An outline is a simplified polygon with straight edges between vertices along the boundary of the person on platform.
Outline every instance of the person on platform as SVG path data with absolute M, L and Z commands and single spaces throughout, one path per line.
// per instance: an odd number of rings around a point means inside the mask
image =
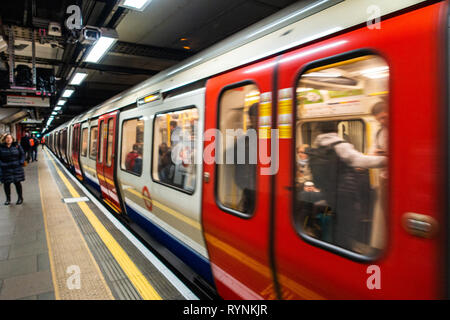
M 29 141 L 30 143 L 31 156 L 31 160 L 32 162 L 37 161 L 38 146 L 39 142 L 39 141 L 33 133 L 32 136 Z
M 22 148 L 25 153 L 25 159 L 28 163 L 30 160 L 30 136 L 28 132 L 27 131 L 21 139 L 20 144 Z
M 21 146 L 15 142 L 11 134 L 7 134 L 4 139 L 4 143 L 0 144 L 0 158 L 1 180 L 4 186 L 6 197 L 5 205 L 9 205 L 11 201 L 11 192 L 10 185 L 14 182 L 18 196 L 17 204 L 19 205 L 23 203 L 22 187 L 21 182 L 25 180 L 25 175 L 23 167 L 25 159 L 25 153 Z

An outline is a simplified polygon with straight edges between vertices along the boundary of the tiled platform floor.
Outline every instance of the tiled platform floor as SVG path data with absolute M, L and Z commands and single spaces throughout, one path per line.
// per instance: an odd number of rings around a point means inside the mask
M 6 197 L 1 184 L 0 189 L 0 299 L 54 299 L 54 291 L 51 276 L 49 259 L 38 183 L 38 162 L 32 162 L 25 168 L 26 180 L 23 184 L 24 203 L 16 206 L 17 195 L 12 185 L 12 204 L 8 206 L 3 205 Z M 39 153 L 43 153 L 40 148 Z

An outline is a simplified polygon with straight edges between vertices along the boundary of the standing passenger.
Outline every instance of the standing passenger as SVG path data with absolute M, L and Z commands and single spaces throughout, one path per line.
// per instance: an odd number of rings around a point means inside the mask
M 28 163 L 30 160 L 30 141 L 29 143 L 30 137 L 28 132 L 26 132 L 24 136 L 21 139 L 20 144 L 22 148 L 25 153 L 25 158 Z
M 38 143 L 39 143 L 37 138 L 36 138 L 34 134 L 32 134 L 32 136 L 30 140 L 29 139 L 30 143 L 31 155 L 32 162 L 37 161 Z
M 337 122 L 333 121 L 329 121 L 320 123 L 320 129 L 321 133 L 315 138 L 315 144 L 325 152 L 327 152 L 330 162 L 319 162 L 319 156 L 316 163 L 311 158 L 310 165 L 313 177 L 318 180 L 316 184 L 324 194 L 328 205 L 335 214 L 335 233 L 334 235 L 336 244 L 347 249 L 354 250 L 355 243 L 362 238 L 359 223 L 365 214 L 365 204 L 369 201 L 370 183 L 364 183 L 367 179 L 363 179 L 361 173 L 356 169 L 383 168 L 387 163 L 387 158 L 384 156 L 373 156 L 365 155 L 357 151 L 352 144 L 340 138 L 337 132 Z M 367 170 L 364 175 L 368 178 Z
M 257 163 L 251 163 L 252 154 L 257 157 L 255 145 L 250 146 L 250 138 L 247 134 L 238 138 L 234 146 L 234 164 L 235 169 L 234 174 L 234 179 L 236 184 L 242 191 L 242 197 L 239 204 L 239 207 L 242 212 L 250 213 L 254 210 L 256 177 Z M 254 103 L 248 110 L 248 114 L 250 122 L 247 128 L 247 132 L 250 130 L 257 130 L 258 118 L 258 103 Z M 245 160 L 243 164 L 238 163 L 238 153 L 239 151 L 238 146 L 243 143 L 245 147 L 244 151 Z
M 9 205 L 11 201 L 11 194 L 10 187 L 11 183 L 15 183 L 16 190 L 18 195 L 18 199 L 16 203 L 18 205 L 23 203 L 22 190 L 21 181 L 25 181 L 25 176 L 23 166 L 25 158 L 25 153 L 21 146 L 14 141 L 11 134 L 7 134 L 4 139 L 4 143 L 0 144 L 0 156 L 1 180 L 4 184 L 4 188 L 6 196 L 6 200 L 5 205 Z

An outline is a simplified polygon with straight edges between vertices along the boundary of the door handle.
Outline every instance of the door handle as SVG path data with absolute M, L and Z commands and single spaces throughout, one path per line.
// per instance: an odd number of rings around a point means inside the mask
M 421 214 L 408 212 L 403 215 L 402 220 L 402 224 L 405 230 L 410 234 L 418 237 L 427 238 L 431 238 L 437 233 L 438 229 L 438 224 L 436 220 L 432 217 L 428 215 Z

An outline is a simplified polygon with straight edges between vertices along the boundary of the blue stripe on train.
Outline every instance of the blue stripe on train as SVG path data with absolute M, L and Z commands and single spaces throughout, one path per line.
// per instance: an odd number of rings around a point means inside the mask
M 140 214 L 129 206 L 127 204 L 126 207 L 127 213 L 131 219 L 146 230 L 151 235 L 170 250 L 189 266 L 206 280 L 212 284 L 214 284 L 211 268 L 209 261 L 199 254 L 159 227 Z
M 97 191 L 100 196 L 101 194 L 101 190 L 99 185 L 90 179 L 85 175 L 83 175 L 84 179 L 84 181 L 86 181 L 88 185 L 96 191 Z

